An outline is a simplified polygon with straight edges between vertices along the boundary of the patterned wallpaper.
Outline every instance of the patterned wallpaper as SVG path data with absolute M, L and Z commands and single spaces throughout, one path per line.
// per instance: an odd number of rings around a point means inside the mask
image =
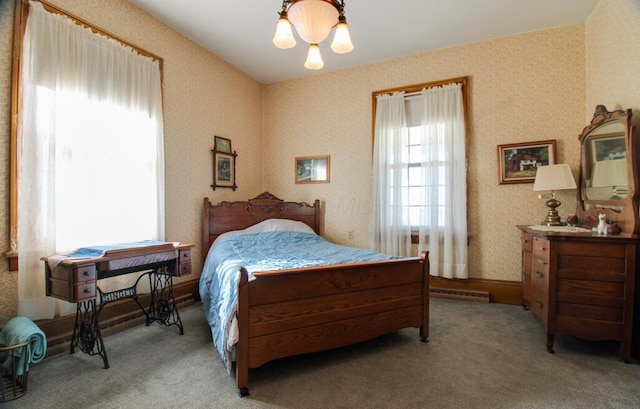
M 586 24 L 535 32 L 421 54 L 340 71 L 263 86 L 124 0 L 49 0 L 64 9 L 164 58 L 164 86 L 167 240 L 196 243 L 194 270 L 200 269 L 200 215 L 203 196 L 215 201 L 248 199 L 267 189 L 281 198 L 311 201 L 319 197 L 325 211 L 323 231 L 328 237 L 344 244 L 367 246 L 371 177 L 371 93 L 376 90 L 461 76 L 470 76 L 468 158 L 470 253 L 469 268 L 471 277 L 502 280 L 520 280 L 520 243 L 516 224 L 536 223 L 544 216 L 545 206 L 532 191 L 532 184 L 498 185 L 496 145 L 547 139 L 558 140 L 558 161 L 569 163 L 577 173 L 579 151 L 576 140 L 579 132 L 588 123 L 596 103 L 633 108 L 638 120 L 640 80 L 631 59 L 639 52 L 638 2 L 634 0 L 602 0 Z M 11 38 L 13 18 L 13 0 L 0 1 L 0 162 L 0 220 L 0 252 L 8 248 L 8 177 Z M 239 155 L 237 166 L 238 191 L 210 189 L 213 135 L 229 138 Z M 295 185 L 293 172 L 295 156 L 331 154 L 331 184 Z M 7 272 L 7 263 L 0 263 L 0 325 L 16 313 L 16 274 Z M 562 217 L 575 206 L 574 194 L 560 194 Z M 348 239 L 348 231 L 354 231 L 354 239 Z
M 600 0 L 596 8 L 592 13 L 586 23 L 586 49 L 587 73 L 586 106 L 587 124 L 591 119 L 596 105 L 603 104 L 610 110 L 632 108 L 633 114 L 632 121 L 637 128 L 640 124 L 640 76 L 638 72 L 640 49 L 640 0 Z
M 537 223 L 545 217 L 546 207 L 532 190 L 532 184 L 498 185 L 497 144 L 557 139 L 558 161 L 569 163 L 576 172 L 579 164 L 577 135 L 584 125 L 585 75 L 584 25 L 578 25 L 524 34 L 436 51 L 335 72 L 268 85 L 265 94 L 265 163 L 270 165 L 264 186 L 278 195 L 311 201 L 316 197 L 322 199 L 325 210 L 323 231 L 331 239 L 349 245 L 368 246 L 371 181 L 371 137 L 372 119 L 371 92 L 378 90 L 463 76 L 470 76 L 469 98 L 468 171 L 469 269 L 470 277 L 512 281 L 520 280 L 520 238 L 516 225 Z M 294 156 L 331 154 L 331 184 L 299 185 L 294 184 L 293 166 Z M 562 216 L 575 206 L 574 192 L 560 195 Z M 354 232 L 354 239 L 348 239 L 350 230 Z

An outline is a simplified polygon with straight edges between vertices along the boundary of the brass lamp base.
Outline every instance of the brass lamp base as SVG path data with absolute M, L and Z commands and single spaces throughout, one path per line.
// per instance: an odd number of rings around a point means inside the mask
M 561 219 L 557 211 L 557 207 L 562 203 L 553 197 L 545 201 L 545 205 L 549 208 L 545 220 L 540 224 L 550 226 L 562 226 L 567 225 Z

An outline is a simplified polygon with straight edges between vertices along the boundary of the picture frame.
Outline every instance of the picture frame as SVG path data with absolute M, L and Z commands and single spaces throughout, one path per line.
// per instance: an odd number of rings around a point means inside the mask
M 327 183 L 330 183 L 330 155 L 322 155 L 318 156 L 310 156 L 296 157 L 294 165 L 295 184 Z
M 497 149 L 498 153 L 499 184 L 530 183 L 534 182 L 538 167 L 547 165 L 556 164 L 557 157 L 556 150 L 556 140 L 545 140 L 522 143 L 517 143 L 498 145 Z
M 592 161 L 593 163 L 605 160 L 618 159 L 622 159 L 626 158 L 626 140 L 625 135 L 615 134 L 617 135 L 603 135 L 592 139 L 591 145 Z
M 234 153 L 217 152 L 214 148 L 213 153 L 213 184 L 210 186 L 215 190 L 218 188 L 230 188 L 235 191 L 237 189 L 236 180 L 236 158 L 238 154 Z
M 230 154 L 232 153 L 231 144 L 231 140 L 229 139 L 218 136 L 214 136 L 214 150 L 218 152 L 221 152 Z

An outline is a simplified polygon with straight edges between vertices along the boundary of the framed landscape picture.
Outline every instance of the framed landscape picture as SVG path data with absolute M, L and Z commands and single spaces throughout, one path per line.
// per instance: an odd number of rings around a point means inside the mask
M 593 163 L 605 160 L 624 159 L 626 158 L 626 139 L 624 135 L 620 136 L 616 135 L 614 136 L 608 136 L 593 138 L 591 149 L 593 158 L 592 159 Z
M 498 145 L 498 152 L 499 184 L 525 183 L 533 183 L 535 180 L 536 172 L 539 167 L 556 163 L 556 140 L 533 141 L 532 142 Z
M 330 157 L 328 154 L 323 156 L 317 156 L 295 157 L 295 184 L 314 183 L 330 183 Z

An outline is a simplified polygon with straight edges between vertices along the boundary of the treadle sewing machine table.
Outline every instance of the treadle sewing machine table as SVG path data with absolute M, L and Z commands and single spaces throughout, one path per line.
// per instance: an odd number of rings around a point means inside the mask
M 165 326 L 176 325 L 183 336 L 184 331 L 173 292 L 172 277 L 191 274 L 191 244 L 160 243 L 140 246 L 116 248 L 105 251 L 102 256 L 93 258 L 66 258 L 61 261 L 53 256 L 41 258 L 45 262 L 46 284 L 46 295 L 77 304 L 74 330 L 71 342 L 70 353 L 78 346 L 85 354 L 102 356 L 105 370 L 110 367 L 100 330 L 99 319 L 100 312 L 106 304 L 125 299 L 131 299 L 135 301 L 146 317 L 146 326 L 155 321 Z M 98 280 L 121 275 L 143 272 L 133 286 L 109 292 L 103 292 L 98 286 Z M 138 297 L 136 286 L 144 277 L 148 277 L 150 289 L 150 301 L 148 307 L 143 306 Z M 96 297 L 99 293 L 99 302 L 97 306 Z M 50 268 L 50 261 L 54 268 Z

